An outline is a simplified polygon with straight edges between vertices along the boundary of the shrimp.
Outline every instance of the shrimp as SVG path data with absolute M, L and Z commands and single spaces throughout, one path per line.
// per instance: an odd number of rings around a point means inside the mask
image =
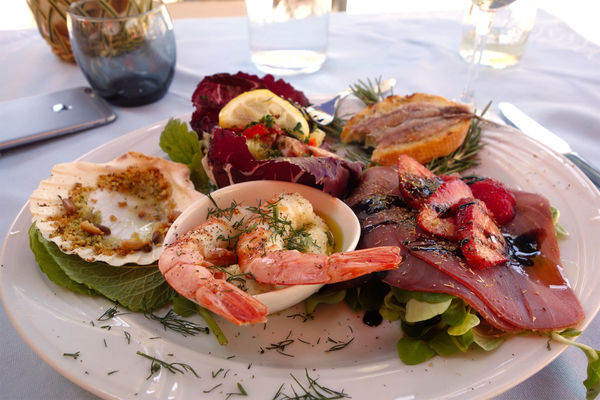
M 256 214 L 247 223 L 250 228 L 240 234 L 237 245 L 238 262 L 241 270 L 252 275 L 258 282 L 285 285 L 334 283 L 344 281 L 373 272 L 397 268 L 402 259 L 399 248 L 394 246 L 373 248 L 327 255 L 322 241 L 313 240 L 312 236 L 319 232 L 318 226 L 325 223 L 313 211 L 311 204 L 301 196 L 288 194 L 274 199 L 262 206 Z M 317 229 L 310 228 L 317 224 Z M 303 244 L 305 248 L 298 248 Z
M 252 296 L 226 280 L 222 269 L 218 268 L 237 263 L 243 273 L 251 274 L 258 282 L 284 285 L 330 283 L 348 280 L 368 273 L 396 268 L 401 260 L 399 247 L 381 247 L 328 255 L 332 249 L 326 223 L 313 212 L 311 203 L 298 194 L 283 194 L 274 197 L 260 207 L 232 207 L 208 218 L 205 222 L 183 235 L 165 249 L 159 260 L 159 269 L 171 287 L 184 296 L 239 325 L 265 322 L 268 308 Z
M 225 280 L 223 275 L 215 266 L 225 266 L 235 263 L 237 258 L 235 253 L 232 249 L 235 243 L 233 239 L 238 235 L 249 212 L 243 207 L 235 207 L 208 218 L 205 222 L 183 235 L 165 249 L 159 260 L 159 269 L 171 287 L 185 297 L 193 300 L 213 312 L 239 325 L 265 322 L 268 311 L 266 306 L 247 293 Z

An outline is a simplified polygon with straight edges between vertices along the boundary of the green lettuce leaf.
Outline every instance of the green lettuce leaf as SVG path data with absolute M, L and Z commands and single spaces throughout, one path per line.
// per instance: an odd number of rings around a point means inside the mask
M 197 313 L 197 305 L 192 301 L 181 295 L 176 295 L 173 299 L 173 310 L 179 315 L 183 317 L 188 317 Z
M 408 337 L 403 337 L 397 343 L 397 349 L 398 355 L 402 362 L 407 365 L 416 365 L 426 361 L 436 355 L 435 351 L 432 350 L 424 340 Z
M 159 144 L 161 148 L 169 157 L 173 161 L 185 164 L 190 170 L 190 178 L 197 190 L 207 194 L 214 189 L 202 165 L 203 151 L 203 146 L 197 135 L 193 130 L 189 130 L 186 123 L 173 118 L 171 118 L 166 125 L 159 139 Z
M 188 165 L 192 163 L 194 155 L 201 152 L 202 148 L 201 144 L 197 135 L 194 131 L 189 130 L 186 123 L 182 122 L 177 119 L 171 118 L 166 125 L 159 139 L 159 144 L 162 150 L 167 153 L 171 160 Z
M 44 240 L 34 224 L 32 224 L 29 230 L 30 247 L 40 268 L 48 277 L 55 284 L 80 294 L 95 295 L 96 292 L 84 284 L 78 283 L 72 280 L 62 269 L 43 244 Z
M 600 392 L 600 352 L 596 351 L 598 358 L 594 360 L 588 356 L 587 378 L 583 383 L 587 390 L 586 395 L 586 400 L 592 400 L 596 398 Z
M 332 291 L 318 292 L 312 295 L 305 300 L 305 306 L 307 314 L 311 314 L 315 311 L 316 307 L 320 304 L 336 304 L 344 300 L 346 293 L 345 289 L 338 291 Z
M 82 293 L 83 288 L 88 288 L 91 292 L 100 294 L 132 311 L 150 312 L 169 302 L 175 294 L 174 290 L 169 286 L 155 264 L 143 266 L 112 266 L 102 262 L 88 262 L 75 255 L 64 254 L 53 242 L 45 240 L 37 229 L 33 225 L 30 231 L 31 248 L 41 268 L 50 278 L 54 282 L 63 287 Z
M 422 301 L 412 298 L 407 301 L 406 306 L 406 311 L 405 320 L 408 322 L 416 322 L 425 321 L 442 314 L 446 311 L 452 302 L 451 298 L 443 302 L 433 303 Z

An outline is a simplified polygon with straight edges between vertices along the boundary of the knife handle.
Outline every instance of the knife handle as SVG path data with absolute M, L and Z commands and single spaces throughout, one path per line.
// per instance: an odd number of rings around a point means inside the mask
M 567 153 L 563 155 L 572 162 L 589 178 L 596 187 L 600 190 L 600 173 L 593 167 L 577 154 L 575 153 Z

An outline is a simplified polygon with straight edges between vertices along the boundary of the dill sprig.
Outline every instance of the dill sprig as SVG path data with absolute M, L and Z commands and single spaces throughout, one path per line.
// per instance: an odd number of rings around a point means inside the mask
M 367 82 L 360 80 L 356 84 L 350 85 L 353 95 L 360 99 L 365 105 L 369 105 L 374 104 L 385 99 L 384 92 L 381 91 L 381 86 L 382 78 L 380 77 L 374 79 L 374 83 L 368 77 L 366 81 Z
M 354 337 L 352 337 L 352 338 L 345 342 L 336 342 L 336 344 L 325 351 L 325 352 L 329 352 L 336 351 L 343 349 L 348 346 L 348 345 L 354 341 Z
M 183 374 L 186 372 L 191 372 L 198 378 L 200 377 L 191 366 L 187 364 L 177 362 L 169 363 L 148 355 L 140 351 L 138 351 L 135 353 L 147 359 L 151 360 L 150 373 L 146 380 L 150 379 L 155 373 L 159 371 L 161 367 L 166 369 L 172 373 L 179 373 Z
M 160 322 L 163 326 L 165 330 L 169 329 L 179 333 L 186 337 L 189 335 L 193 336 L 199 333 L 209 334 L 209 328 L 200 326 L 192 322 L 178 317 L 172 308 L 165 315 L 161 317 L 154 314 L 153 313 L 145 314 L 146 318 Z
M 480 142 L 481 134 L 481 118 L 488 110 L 491 105 L 491 101 L 482 111 L 479 116 L 475 115 L 472 119 L 465 138 L 461 146 L 451 153 L 446 156 L 432 160 L 425 166 L 431 171 L 437 175 L 442 174 L 448 175 L 466 170 L 479 164 L 478 153 L 483 146 Z
M 218 271 L 222 273 L 225 277 L 226 282 L 232 283 L 242 290 L 247 291 L 246 283 L 248 279 L 256 280 L 251 272 L 244 272 L 236 273 L 232 272 L 225 267 L 221 266 L 214 265 L 207 268 Z
M 121 312 L 120 314 L 117 308 L 117 305 L 114 306 L 106 310 L 101 316 L 97 318 L 97 321 L 106 321 L 113 318 L 114 316 L 122 314 Z
M 305 373 L 307 383 L 303 384 L 292 374 L 290 374 L 292 378 L 300 388 L 298 392 L 292 384 L 290 387 L 293 395 L 289 395 L 283 392 L 284 384 L 281 385 L 272 400 L 330 400 L 347 398 L 351 397 L 342 391 L 344 390 L 339 391 L 328 388 L 318 383 L 318 378 L 311 378 L 306 368 Z

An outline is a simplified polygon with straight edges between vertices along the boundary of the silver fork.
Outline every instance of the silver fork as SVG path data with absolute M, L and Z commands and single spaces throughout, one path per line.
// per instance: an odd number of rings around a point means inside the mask
M 331 99 L 318 105 L 314 105 L 305 107 L 305 111 L 316 124 L 322 126 L 327 126 L 333 122 L 336 108 L 340 100 L 353 93 L 351 88 L 346 88 Z M 392 78 L 380 82 L 377 89 L 381 94 L 389 91 L 396 85 L 396 80 Z

